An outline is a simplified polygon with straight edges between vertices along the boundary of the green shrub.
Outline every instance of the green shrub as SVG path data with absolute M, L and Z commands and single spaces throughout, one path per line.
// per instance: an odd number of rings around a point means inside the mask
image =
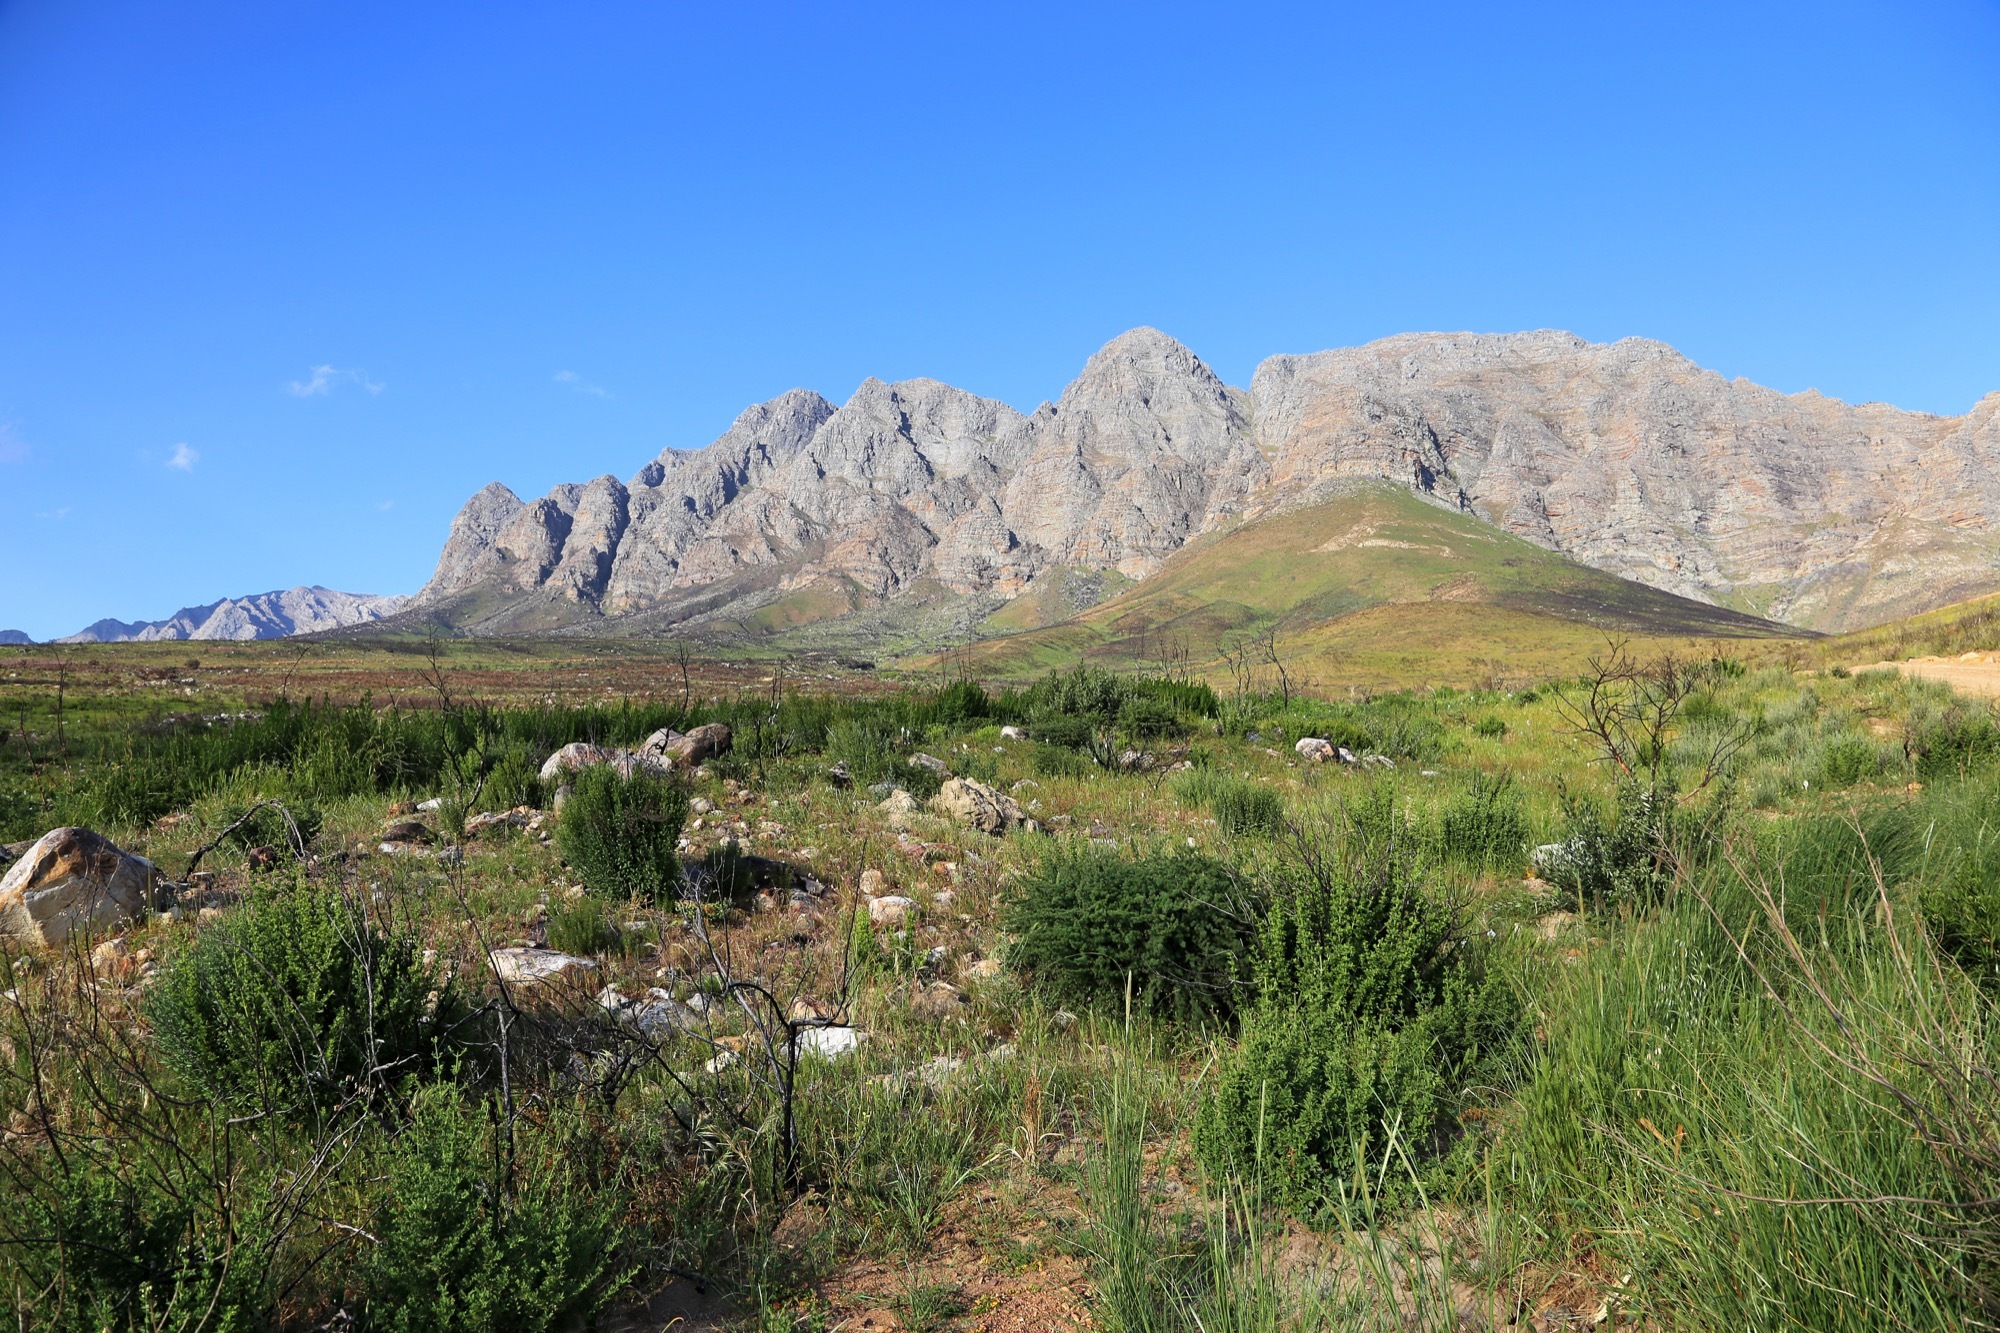
M 1595 802 L 1566 790 L 1559 794 L 1569 833 L 1563 842 L 1536 866 L 1539 873 L 1580 905 L 1594 910 L 1649 907 L 1661 901 L 1670 886 L 1674 825 L 1674 804 L 1671 795 L 1655 793 L 1629 784 L 1621 786 L 1616 803 L 1609 814 Z
M 1242 779 L 1232 779 L 1223 781 L 1216 792 L 1211 806 L 1219 826 L 1227 833 L 1234 835 L 1277 833 L 1284 825 L 1284 804 L 1279 794 L 1268 787 Z
M 1135 741 L 1148 741 L 1185 734 L 1186 728 L 1172 706 L 1156 698 L 1134 695 L 1121 704 L 1117 717 L 1118 730 Z
M 1821 780 L 1827 787 L 1844 788 L 1874 776 L 1878 769 L 1878 755 L 1875 745 L 1863 736 L 1847 734 L 1838 737 L 1825 747 L 1821 760 Z
M 948 726 L 957 726 L 989 717 L 991 710 L 991 701 L 982 687 L 974 681 L 962 680 L 951 683 L 940 692 L 935 705 L 935 715 L 938 722 Z
M 1490 739 L 1501 739 L 1508 733 L 1507 723 L 1498 716 L 1489 714 L 1480 718 L 1472 727 L 1473 733 L 1480 737 Z
M 1030 767 L 1039 776 L 1077 778 L 1085 777 L 1092 770 L 1089 761 L 1075 750 L 1049 744 L 1035 743 L 1029 754 Z
M 676 781 L 640 772 L 626 780 L 607 765 L 578 772 L 557 822 L 556 848 L 591 893 L 603 897 L 659 900 L 673 894 L 678 878 L 677 844 L 688 814 L 688 796 Z
M 11 1193 L 6 1266 L 19 1294 L 38 1297 L 20 1327 L 64 1333 L 140 1333 L 144 1330 L 246 1329 L 257 1326 L 264 1272 L 249 1264 L 231 1264 L 231 1247 L 248 1254 L 262 1238 L 259 1218 L 237 1217 L 235 1234 L 209 1225 L 187 1198 L 178 1198 L 145 1171 L 117 1172 L 109 1162 L 85 1155 L 70 1172 L 51 1171 L 40 1188 Z
M 547 940 L 550 947 L 574 956 L 589 957 L 610 951 L 617 945 L 618 933 L 608 921 L 604 901 L 587 897 L 577 901 L 564 901 L 551 907 L 547 923 Z
M 1510 773 L 1495 775 L 1476 774 L 1468 788 L 1446 804 L 1439 815 L 1439 843 L 1443 857 L 1475 869 L 1486 869 L 1500 863 L 1518 867 L 1528 839 L 1528 824 Z
M 410 1124 L 399 1138 L 389 1161 L 387 1198 L 373 1222 L 377 1243 L 370 1252 L 365 1275 L 369 1327 L 389 1333 L 526 1333 L 577 1327 L 595 1317 L 630 1278 L 616 1266 L 620 1239 L 615 1192 L 588 1189 L 564 1159 L 571 1145 L 550 1129 L 517 1126 L 511 1151 L 502 1152 L 492 1119 L 454 1087 L 439 1085 L 418 1094 Z M 500 1174 L 512 1162 L 512 1180 Z
M 1267 786 L 1210 768 L 1198 768 L 1189 771 L 1175 782 L 1175 792 L 1183 801 L 1208 808 L 1221 828 L 1231 835 L 1276 833 L 1283 825 L 1285 812 L 1282 797 Z
M 1940 714 L 1912 728 L 1907 745 L 1920 777 L 1927 781 L 1967 772 L 2000 751 L 2000 730 L 1986 711 L 1956 702 Z
M 307 802 L 283 801 L 284 812 L 270 805 L 260 807 L 237 805 L 224 807 L 216 824 L 218 830 L 238 825 L 228 838 L 229 843 L 240 850 L 266 845 L 289 853 L 293 848 L 291 833 L 286 817 L 288 813 L 306 847 L 312 847 L 323 825 L 323 815 L 316 805 Z
M 1038 717 L 1030 727 L 1031 738 L 1042 744 L 1076 751 L 1089 746 L 1095 738 L 1095 728 L 1087 718 L 1064 714 L 1052 714 Z
M 383 934 L 365 920 L 359 907 L 332 891 L 304 881 L 271 887 L 228 920 L 203 931 L 190 948 L 173 958 L 144 1004 L 162 1057 L 199 1095 L 245 1110 L 305 1113 L 327 1110 L 377 1083 L 424 1075 L 435 1063 L 439 1033 L 454 1013 L 454 999 L 445 994 L 433 1008 L 427 997 L 438 985 L 409 934 Z
M 829 762 L 842 764 L 854 782 L 864 786 L 884 780 L 898 762 L 895 752 L 896 730 L 885 723 L 877 720 L 849 719 L 832 724 L 826 733 L 825 753 Z
M 1326 1185 L 1351 1171 L 1358 1151 L 1377 1161 L 1393 1130 L 1420 1161 L 1449 1146 L 1459 1095 L 1483 1070 L 1507 1032 L 1513 1013 L 1507 990 L 1487 974 L 1482 953 L 1469 939 L 1461 908 L 1428 888 L 1413 829 L 1394 823 L 1393 794 L 1386 787 L 1367 800 L 1389 808 L 1339 829 L 1322 825 L 1305 834 L 1293 853 L 1271 861 L 1267 874 L 1270 897 L 1256 964 L 1256 1004 L 1245 1016 L 1241 1044 L 1225 1063 L 1197 1124 L 1196 1149 L 1218 1180 L 1260 1171 L 1276 1199 L 1307 1215 L 1323 1204 Z
M 1017 938 L 1006 959 L 1040 992 L 1057 1003 L 1118 1008 L 1130 983 L 1135 1010 L 1186 1019 L 1230 1016 L 1245 982 L 1255 935 L 1255 905 L 1226 865 L 1186 850 L 1128 858 L 1117 851 L 1089 846 L 1058 846 L 1035 865 L 1003 912 L 1004 927 Z

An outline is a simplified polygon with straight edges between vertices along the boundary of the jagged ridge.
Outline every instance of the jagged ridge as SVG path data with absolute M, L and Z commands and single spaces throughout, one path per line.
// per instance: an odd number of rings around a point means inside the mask
M 1351 349 L 1267 359 L 1244 391 L 1225 384 L 1185 346 L 1152 329 L 1136 329 L 1105 345 L 1057 402 L 1027 414 L 934 381 L 866 382 L 840 408 L 804 389 L 751 408 L 705 450 L 664 452 L 626 484 L 607 476 L 526 503 L 495 482 L 467 502 L 416 608 L 479 633 L 619 622 L 644 628 L 765 613 L 789 625 L 910 598 L 1012 599 L 1051 575 L 1089 569 L 1142 579 L 1191 538 L 1238 521 L 1314 502 L 1355 481 L 1391 479 L 1545 547 L 1655 588 L 1816 628 L 1846 628 L 2000 586 L 2000 393 L 1957 419 L 1777 392 L 1702 369 L 1663 344 L 1633 338 L 1601 346 L 1564 333 L 1406 335 Z
M 240 640 L 273 639 L 382 621 L 402 610 L 409 597 L 346 593 L 315 586 L 302 586 L 185 608 L 166 620 L 128 623 L 106 618 L 56 641 L 62 643 L 99 643 L 174 640 Z

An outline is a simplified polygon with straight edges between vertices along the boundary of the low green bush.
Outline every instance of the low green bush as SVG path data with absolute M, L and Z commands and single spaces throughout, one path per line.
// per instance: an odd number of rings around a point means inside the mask
M 1253 900 L 1228 866 L 1185 849 L 1130 857 L 1106 848 L 1058 845 L 1032 868 L 1003 912 L 1003 926 L 1017 938 L 1006 959 L 1037 990 L 1056 1003 L 1117 1009 L 1130 986 L 1135 1011 L 1192 1020 L 1233 1015 L 1242 987 L 1247 984 L 1257 916 Z
M 325 1112 L 375 1087 L 428 1073 L 437 1062 L 440 1034 L 455 1014 L 456 1001 L 448 992 L 430 1000 L 440 984 L 423 962 L 414 936 L 383 932 L 365 919 L 359 906 L 331 890 L 300 879 L 268 888 L 225 922 L 209 927 L 169 963 L 144 1005 L 163 1059 L 198 1095 L 244 1110 L 304 1114 Z
M 1187 771 L 1174 784 L 1175 795 L 1187 803 L 1207 808 L 1214 816 L 1220 828 L 1234 836 L 1275 833 L 1283 827 L 1285 811 L 1283 801 L 1279 794 L 1267 786 L 1211 768 L 1198 768 Z
M 388 1166 L 387 1195 L 374 1220 L 375 1239 L 364 1273 L 368 1327 L 387 1333 L 531 1333 L 580 1327 L 593 1319 L 629 1280 L 630 1271 L 619 1267 L 618 1197 L 613 1190 L 586 1188 L 566 1159 L 570 1148 L 557 1129 L 521 1124 L 504 1152 L 492 1117 L 455 1087 L 439 1085 L 418 1094 L 410 1123 L 396 1141 Z
M 1445 803 L 1439 814 L 1438 837 L 1442 857 L 1478 871 L 1503 865 L 1518 872 L 1528 839 L 1528 823 L 1510 773 L 1491 775 L 1479 773 L 1465 790 Z
M 1080 778 L 1088 775 L 1092 766 L 1086 758 L 1075 750 L 1055 745 L 1036 743 L 1028 754 L 1031 768 L 1038 776 Z
M 1875 776 L 1879 768 L 1879 759 L 1876 745 L 1865 737 L 1851 733 L 1834 738 L 1824 749 L 1821 756 L 1821 781 L 1828 787 L 1845 788 Z
M 32 1306 L 24 1306 L 21 1327 L 57 1333 L 140 1333 L 144 1330 L 247 1329 L 260 1326 L 264 1273 L 255 1265 L 230 1263 L 232 1247 L 240 1254 L 256 1251 L 260 1219 L 237 1216 L 235 1233 L 211 1225 L 195 1206 L 145 1171 L 120 1172 L 107 1160 L 84 1154 L 69 1171 L 51 1171 L 39 1188 L 10 1193 L 6 1266 L 20 1296 L 34 1295 Z
M 1217 1180 L 1259 1175 L 1276 1200 L 1308 1217 L 1327 1202 L 1326 1189 L 1353 1169 L 1357 1153 L 1378 1161 L 1393 1133 L 1420 1163 L 1450 1147 L 1461 1093 L 1485 1071 L 1505 1042 L 1514 1015 L 1510 993 L 1489 973 L 1483 951 L 1470 938 L 1462 908 L 1429 886 L 1416 830 L 1391 824 L 1394 794 L 1385 787 L 1366 801 L 1390 807 L 1363 821 L 1345 815 L 1302 831 L 1298 847 L 1269 861 L 1265 873 L 1269 902 L 1256 960 L 1256 1003 L 1245 1014 L 1241 1043 L 1224 1064 L 1196 1125 L 1196 1150 Z M 1386 837 L 1368 830 L 1387 825 Z
M 1186 727 L 1173 707 L 1162 700 L 1142 695 L 1136 695 L 1125 700 L 1118 711 L 1117 728 L 1124 735 L 1137 742 L 1142 742 L 1184 735 Z
M 558 819 L 555 838 L 557 850 L 593 895 L 658 901 L 674 894 L 679 873 L 676 847 L 689 811 L 689 797 L 676 781 L 639 772 L 625 779 L 609 766 L 597 766 L 577 773 Z
M 1489 714 L 1481 717 L 1473 726 L 1472 730 L 1475 735 L 1488 739 L 1501 739 L 1509 732 L 1506 722 L 1498 716 Z
M 611 951 L 617 944 L 618 934 L 607 918 L 606 907 L 602 900 L 586 897 L 577 901 L 565 901 L 552 906 L 547 923 L 547 940 L 550 947 L 571 955 L 585 958 Z

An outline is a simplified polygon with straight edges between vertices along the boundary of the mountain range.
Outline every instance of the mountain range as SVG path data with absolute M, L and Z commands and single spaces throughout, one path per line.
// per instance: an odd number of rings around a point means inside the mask
M 272 639 L 374 623 L 396 614 L 410 599 L 404 596 L 381 596 L 340 592 L 316 586 L 302 586 L 184 608 L 165 620 L 128 623 L 104 618 L 73 634 L 55 640 L 60 643 L 101 643 L 172 640 L 241 640 Z
M 2000 587 L 2000 392 L 1956 418 L 1780 392 L 1701 368 L 1665 344 L 1636 338 L 1598 345 L 1563 332 L 1404 335 L 1353 348 L 1266 359 L 1245 389 L 1228 385 L 1182 343 L 1142 327 L 1102 347 L 1056 401 L 1027 413 L 933 380 L 865 381 L 843 405 L 801 388 L 749 408 L 706 449 L 664 451 L 625 482 L 606 475 L 525 501 L 497 481 L 472 496 L 455 519 L 433 576 L 393 624 L 444 624 L 465 632 L 816 634 L 824 643 L 920 622 L 933 641 L 1055 623 L 1147 579 L 1192 541 L 1316 507 L 1383 482 L 1581 565 L 1683 599 L 1819 631 L 1855 628 Z

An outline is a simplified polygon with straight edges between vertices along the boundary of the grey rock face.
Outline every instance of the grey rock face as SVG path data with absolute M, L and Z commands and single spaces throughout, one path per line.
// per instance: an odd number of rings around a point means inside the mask
M 13 629 L 0 630 L 0 645 L 9 646 L 16 646 L 29 645 L 35 642 L 32 637 L 25 632 Z
M 1598 346 L 1564 333 L 1406 335 L 1357 348 L 1267 359 L 1246 392 L 1226 385 L 1184 345 L 1142 328 L 1107 343 L 1057 401 L 1028 414 L 932 380 L 866 381 L 843 406 L 801 389 L 751 408 L 705 450 L 663 453 L 624 485 L 607 476 L 525 504 L 496 482 L 466 504 L 418 606 L 484 589 L 504 608 L 571 607 L 564 615 L 619 616 L 668 608 L 685 617 L 756 606 L 799 589 L 834 590 L 851 605 L 877 604 L 926 587 L 1006 598 L 1059 571 L 1113 571 L 1142 579 L 1191 538 L 1236 520 L 1314 501 L 1353 481 L 1393 480 L 1597 567 L 1678 593 L 1827 629 L 1867 623 L 2000 584 L 2000 393 L 1958 419 L 1776 392 L 1700 369 L 1665 345 L 1634 339 Z
M 126 623 L 111 619 L 101 620 L 57 642 L 74 643 L 180 640 L 244 640 L 281 638 L 379 621 L 399 612 L 410 601 L 408 597 L 345 593 L 319 587 L 304 586 L 185 608 L 163 621 Z

